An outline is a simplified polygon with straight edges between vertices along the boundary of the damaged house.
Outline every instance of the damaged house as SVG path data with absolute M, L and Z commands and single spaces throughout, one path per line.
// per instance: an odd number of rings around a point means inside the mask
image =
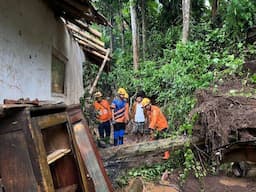
M 43 191 L 51 192 L 55 191 L 62 192 L 98 192 L 113 191 L 110 183 L 85 120 L 79 104 L 80 97 L 83 96 L 83 63 L 89 59 L 92 63 L 105 65 L 110 59 L 109 50 L 104 47 L 104 43 L 100 39 L 101 33 L 89 26 L 93 23 L 109 26 L 107 20 L 94 8 L 89 0 L 0 0 L 0 126 L 0 192 Z
M 79 99 L 83 94 L 82 67 L 83 62 L 87 59 L 94 58 L 95 61 L 101 62 L 104 58 L 106 50 L 104 47 L 104 43 L 99 40 L 101 34 L 95 30 L 90 28 L 89 24 L 93 22 L 104 25 L 108 25 L 108 23 L 93 7 L 87 0 L 74 0 L 70 1 L 64 0 L 56 0 L 52 1 L 40 0 L 25 0 L 27 1 L 11 0 L 8 1 L 0 0 L 0 62 L 0 104 L 5 99 L 11 99 L 15 100 L 22 98 L 38 99 L 48 101 L 62 101 L 68 104 L 79 103 Z M 80 28 L 87 31 L 88 32 L 81 32 Z

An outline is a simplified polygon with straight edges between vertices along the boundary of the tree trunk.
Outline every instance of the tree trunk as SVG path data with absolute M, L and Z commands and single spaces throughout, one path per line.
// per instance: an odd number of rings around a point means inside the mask
M 145 61 L 146 45 L 146 31 L 145 16 L 145 10 L 146 12 L 145 7 L 145 0 L 142 0 L 141 5 L 142 22 L 142 48 L 143 60 Z
M 114 39 L 113 32 L 113 28 L 110 28 L 110 49 L 112 54 L 114 47 Z M 110 13 L 111 17 L 110 21 L 112 26 L 113 26 L 113 22 L 112 13 Z
M 182 4 L 183 20 L 183 25 L 182 38 L 182 42 L 185 43 L 188 41 L 189 33 L 189 28 L 190 12 L 190 0 L 182 0 Z
M 204 140 L 200 139 L 197 137 L 187 138 L 189 137 L 179 137 L 175 139 L 168 138 L 160 140 L 137 143 L 132 145 L 123 145 L 116 147 L 112 147 L 100 150 L 100 154 L 104 163 L 104 166 L 107 171 L 109 176 L 114 183 L 116 178 L 127 173 L 127 169 L 134 168 L 142 166 L 150 166 L 156 163 L 160 163 L 164 161 L 162 158 L 163 152 L 167 150 L 171 151 L 182 148 L 188 142 L 195 144 L 203 144 Z M 172 156 L 172 151 L 171 153 Z
M 212 0 L 212 20 L 214 23 L 216 18 L 218 7 L 218 0 Z
M 122 5 L 121 0 L 118 1 L 119 16 L 121 19 L 120 25 L 122 26 L 120 26 L 121 30 L 121 47 L 124 52 L 125 46 L 125 37 L 124 30 L 125 32 L 124 25 L 124 19 L 122 13 Z
M 131 19 L 132 33 L 132 37 L 133 53 L 133 60 L 134 70 L 137 70 L 138 68 L 139 55 L 138 54 L 138 42 L 137 23 L 136 8 L 136 4 L 134 0 L 130 0 L 130 5 Z
M 102 158 L 105 162 L 110 161 L 126 160 L 129 159 L 136 158 L 143 155 L 156 154 L 162 153 L 163 152 L 167 150 L 173 150 L 178 149 L 184 146 L 187 142 L 198 143 L 200 139 L 197 137 L 190 138 L 186 137 L 178 137 L 175 139 L 170 138 L 166 139 L 163 139 L 138 143 L 131 145 L 123 145 L 116 147 L 111 147 L 100 151 Z M 136 163 L 140 164 L 140 161 Z

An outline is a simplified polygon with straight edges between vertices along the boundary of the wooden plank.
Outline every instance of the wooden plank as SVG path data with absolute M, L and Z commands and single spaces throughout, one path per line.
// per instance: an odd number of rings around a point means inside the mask
M 9 133 L 7 132 L 12 132 L 20 130 L 22 130 L 23 127 L 21 126 L 24 122 L 24 117 L 22 117 L 24 114 L 23 109 L 17 108 L 19 109 L 12 109 L 8 110 L 8 112 L 5 116 L 4 118 L 0 118 L 0 126 L 1 124 L 0 134 Z
M 6 192 L 31 191 L 39 191 L 37 182 L 34 176 L 34 172 L 31 165 L 29 151 L 28 153 L 28 148 L 23 131 L 19 130 L 20 131 L 10 132 L 6 134 L 1 134 L 0 137 L 0 171 L 2 179 L 2 183 Z
M 81 183 L 79 181 L 79 168 L 78 170 L 75 162 L 75 158 L 73 154 L 70 154 L 63 157 L 50 166 L 53 179 L 54 183 L 55 189 L 62 189 L 67 186 L 70 186 L 76 184 L 80 187 L 77 187 L 81 190 L 78 191 L 84 192 L 86 192 L 85 191 L 81 189 Z
M 110 49 L 108 49 L 104 59 L 101 66 L 95 79 L 92 86 L 89 91 L 89 94 L 92 94 L 94 90 L 94 89 L 96 86 L 102 72 L 104 68 L 107 61 L 107 59 L 110 53 Z
M 80 105 L 72 105 L 72 108 L 70 108 L 69 107 L 68 112 L 70 116 L 68 116 L 69 120 L 69 127 L 71 138 L 73 142 L 73 146 L 75 154 L 76 154 L 78 167 L 80 171 L 81 179 L 82 179 L 81 182 L 83 185 L 84 190 L 90 192 L 95 192 L 95 186 L 93 181 L 88 171 L 87 167 L 83 164 L 83 160 L 77 144 L 75 138 L 74 133 L 72 127 L 72 123 L 76 123 L 79 117 L 81 121 L 81 117 L 82 118 L 81 114 L 81 110 Z M 71 120 L 72 118 L 73 120 L 73 121 Z
M 77 122 L 81 121 L 83 117 L 83 114 L 81 110 L 80 109 L 75 112 L 77 113 L 72 114 L 72 117 L 71 115 L 70 120 L 71 124 L 75 124 Z
M 81 47 L 85 50 L 84 51 L 92 54 L 95 55 L 95 56 L 100 58 L 103 59 L 105 58 L 105 56 L 96 51 L 92 50 L 86 47 L 91 47 L 87 45 L 89 44 L 87 44 L 81 41 L 79 41 L 77 42 L 85 46 Z M 107 57 L 107 61 L 110 61 L 109 57 L 108 59 Z
M 71 149 L 57 149 L 57 150 L 48 155 L 47 156 L 47 163 L 50 164 L 65 156 L 66 155 L 71 152 Z
M 67 122 L 67 117 L 65 112 L 61 112 L 63 113 L 59 113 L 47 115 L 35 117 L 32 118 L 36 120 L 40 128 L 43 129 L 51 127 L 59 124 L 63 124 L 63 123 Z
M 86 34 L 88 33 L 89 36 L 93 35 L 92 36 L 92 37 L 99 38 L 100 40 L 101 36 L 101 33 L 96 30 L 89 27 L 89 25 L 77 19 L 72 19 L 74 18 L 69 17 L 66 15 L 62 15 L 62 17 L 68 21 L 71 25 L 74 25 L 80 28 L 81 29 L 80 31 Z M 87 32 L 84 32 L 85 31 Z
M 79 41 L 83 42 L 87 45 L 91 47 L 96 50 L 100 51 L 101 52 L 105 55 L 107 51 L 108 50 L 103 47 L 99 45 L 98 45 L 95 43 L 85 38 L 82 38 L 82 37 L 75 34 L 74 33 L 74 37 L 78 39 Z
M 41 171 L 39 171 L 40 177 L 40 186 L 42 186 L 42 191 L 53 192 L 54 192 L 54 187 L 51 174 L 50 171 L 47 161 L 46 156 L 45 146 L 43 142 L 43 137 L 41 133 L 40 127 L 38 125 L 36 120 L 31 118 L 30 115 L 30 110 L 26 109 L 28 116 L 27 114 L 27 119 L 29 123 L 28 130 L 28 134 L 29 132 L 31 140 L 30 142 L 30 146 L 34 146 L 33 150 L 34 151 L 30 150 L 33 167 L 38 168 L 36 169 Z
M 114 191 L 112 185 L 108 176 L 105 169 L 97 148 L 94 141 L 84 117 L 82 117 L 82 121 L 72 125 L 72 131 L 74 135 L 74 141 L 76 142 L 77 146 L 82 158 L 83 162 L 83 164 L 87 169 L 94 182 L 96 192 L 110 192 Z M 74 105 L 70 107 L 69 107 L 67 111 L 69 115 L 69 118 L 73 117 L 72 116 L 77 114 L 77 110 L 81 110 L 81 106 L 79 105 Z
M 100 39 L 98 40 L 103 43 L 100 43 L 103 44 L 102 46 L 106 45 L 104 43 L 105 42 L 103 42 L 100 40 L 102 36 L 102 33 L 97 30 L 92 28 L 88 26 L 88 29 L 86 31 L 92 35 Z M 75 20 L 78 21 L 76 22 L 83 26 L 85 25 L 85 23 L 79 20 Z
M 30 104 L 3 104 L 2 107 L 4 109 L 19 108 L 31 107 L 34 105 Z
M 83 37 L 88 39 L 88 40 L 92 41 L 100 46 L 104 47 L 105 43 L 100 40 L 101 36 L 101 33 L 96 30 L 92 29 L 88 27 L 88 29 L 91 33 L 93 30 L 93 34 L 98 38 L 100 39 L 97 39 L 90 35 L 78 28 L 73 26 L 74 25 L 69 24 L 65 25 L 71 30 L 79 34 Z M 75 22 L 77 22 L 81 25 L 82 25 L 84 24 L 78 21 Z M 85 25 L 84 27 L 86 27 Z
M 85 38 L 80 35 L 74 34 L 73 35 L 74 37 L 87 43 L 91 45 L 97 49 L 99 48 L 97 47 L 102 48 L 102 52 L 104 52 L 105 54 L 106 50 L 104 47 L 104 46 L 98 44 L 94 42 L 90 39 Z

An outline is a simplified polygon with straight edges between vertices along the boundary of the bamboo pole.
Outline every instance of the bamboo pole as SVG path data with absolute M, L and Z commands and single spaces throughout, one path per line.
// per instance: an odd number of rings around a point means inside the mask
M 104 68 L 107 61 L 108 57 L 110 53 L 110 49 L 107 49 L 107 52 L 104 59 L 102 64 L 97 75 L 91 88 L 89 92 L 90 95 L 93 93 L 94 89 L 96 86 L 100 76 Z

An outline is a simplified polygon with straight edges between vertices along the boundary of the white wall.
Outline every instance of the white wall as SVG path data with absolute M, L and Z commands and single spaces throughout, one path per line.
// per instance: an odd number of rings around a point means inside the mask
M 83 53 L 80 47 L 71 37 L 60 19 L 54 17 L 54 13 L 47 6 L 43 0 L 0 0 L 0 105 L 4 98 L 10 99 L 29 98 L 32 100 L 36 98 L 43 100 L 65 101 L 65 103 L 70 104 L 79 103 L 79 98 L 83 94 L 82 71 L 82 64 L 85 58 Z M 51 59 L 53 47 L 63 54 L 68 60 L 66 71 L 66 96 L 62 97 L 54 97 L 51 93 Z

